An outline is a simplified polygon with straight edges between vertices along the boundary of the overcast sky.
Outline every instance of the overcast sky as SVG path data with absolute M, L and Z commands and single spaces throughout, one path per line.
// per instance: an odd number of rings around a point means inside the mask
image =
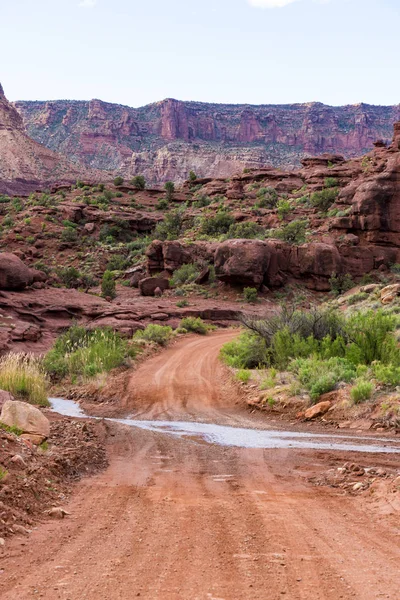
M 9 99 L 100 99 L 136 107 L 168 97 L 211 102 L 263 104 L 319 101 L 334 105 L 364 102 L 374 104 L 400 104 L 400 0 L 0 0 L 0 30 L 2 46 L 0 80 Z

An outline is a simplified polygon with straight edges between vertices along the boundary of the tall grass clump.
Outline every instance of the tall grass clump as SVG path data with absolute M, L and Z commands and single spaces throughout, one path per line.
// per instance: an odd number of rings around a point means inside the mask
M 57 340 L 53 347 L 44 358 L 44 366 L 46 370 L 53 378 L 60 379 L 67 376 L 75 376 L 92 377 L 99 373 L 106 372 L 123 364 L 134 352 L 127 342 L 117 333 L 109 329 L 99 329 L 89 330 L 79 326 L 73 326 Z
M 49 406 L 47 392 L 48 384 L 44 370 L 40 359 L 30 354 L 16 353 L 11 353 L 4 356 L 0 359 L 0 388 L 11 393 L 15 398 L 26 401 L 32 404 L 43 406 Z

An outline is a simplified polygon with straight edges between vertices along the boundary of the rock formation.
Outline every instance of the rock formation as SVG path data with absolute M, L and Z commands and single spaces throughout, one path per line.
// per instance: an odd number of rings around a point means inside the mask
M 340 107 L 332 107 L 317 103 L 285 105 L 230 105 L 180 101 L 168 99 L 139 108 L 133 108 L 99 101 L 20 101 L 15 104 L 23 119 L 29 134 L 35 140 L 83 165 L 98 169 L 117 170 L 127 177 L 137 174 L 144 174 L 147 180 L 154 183 L 172 180 L 179 182 L 185 179 L 192 168 L 199 176 L 228 177 L 246 167 L 261 167 L 268 165 L 285 168 L 300 167 L 300 160 L 307 155 L 319 155 L 326 152 L 343 154 L 347 158 L 359 156 L 372 149 L 375 140 L 389 141 L 394 122 L 400 119 L 400 106 L 382 107 L 363 104 Z

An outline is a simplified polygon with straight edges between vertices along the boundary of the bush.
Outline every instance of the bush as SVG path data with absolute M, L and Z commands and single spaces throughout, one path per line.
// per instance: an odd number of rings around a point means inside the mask
M 76 243 L 78 239 L 78 233 L 75 228 L 71 227 L 67 227 L 62 231 L 61 236 L 61 241 L 65 243 Z
M 236 374 L 236 379 L 244 383 L 248 383 L 251 377 L 251 371 L 243 369 L 240 369 Z
M 224 345 L 221 350 L 221 357 L 226 364 L 234 368 L 253 369 L 261 367 L 269 364 L 269 353 L 265 341 L 259 336 L 248 332 L 244 332 L 236 339 Z
M 176 211 L 167 214 L 162 222 L 157 224 L 154 233 L 154 238 L 162 241 L 167 240 L 174 240 L 178 238 L 181 232 L 182 226 L 182 216 L 181 211 Z
M 374 390 L 372 383 L 365 380 L 359 380 L 352 388 L 350 393 L 352 401 L 356 404 L 370 399 Z
M 146 186 L 146 181 L 143 175 L 138 175 L 134 177 L 133 177 L 130 183 L 132 186 L 139 190 L 144 190 Z
M 313 193 L 310 198 L 310 202 L 313 207 L 315 207 L 324 212 L 326 212 L 336 200 L 339 193 L 339 189 L 330 187 L 322 190 L 318 192 Z
M 297 374 L 300 381 L 310 393 L 311 400 L 315 402 L 323 394 L 333 390 L 339 382 L 350 382 L 356 375 L 356 371 L 354 366 L 343 358 L 334 357 L 327 360 L 321 360 L 313 357 L 305 359 L 298 359 L 292 362 L 291 366 L 291 370 Z
M 80 285 L 80 278 L 81 276 L 79 271 L 75 267 L 71 266 L 72 267 L 67 267 L 60 269 L 59 268 L 56 272 L 60 278 L 63 284 L 68 288 L 78 288 Z
M 123 271 L 128 266 L 129 262 L 124 255 L 118 254 L 116 254 L 111 256 L 106 268 L 107 271 Z
M 142 331 L 136 332 L 135 337 L 141 339 L 159 344 L 159 345 L 164 346 L 168 343 L 172 336 L 173 331 L 171 327 L 152 324 L 150 324 Z
M 0 359 L 0 389 L 10 392 L 17 399 L 24 400 L 36 405 L 45 406 L 49 405 L 47 393 L 48 383 L 40 360 L 32 355 L 23 354 L 10 353 Z
M 368 365 L 375 361 L 380 361 L 386 364 L 392 363 L 396 365 L 400 365 L 400 351 L 392 333 L 396 327 L 397 319 L 395 315 L 388 315 L 381 310 L 375 311 L 371 311 L 355 313 L 347 320 L 346 327 L 346 333 L 350 343 L 346 355 L 355 364 L 364 364 Z
M 365 300 L 369 297 L 369 294 L 365 292 L 358 292 L 348 297 L 347 302 L 348 306 L 356 304 Z
M 179 327 L 188 330 L 186 331 L 197 333 L 201 335 L 207 335 L 209 327 L 204 323 L 200 317 L 194 318 L 196 317 L 186 317 L 181 320 Z
M 167 181 L 164 186 L 164 188 L 166 192 L 166 197 L 167 201 L 171 201 L 173 199 L 173 195 L 175 191 L 175 186 L 173 182 L 171 181 Z
M 329 280 L 331 291 L 337 296 L 348 291 L 354 287 L 354 283 L 350 274 L 346 273 L 347 274 L 340 274 L 332 273 L 332 274 Z
M 105 298 L 109 298 L 114 299 L 116 296 L 116 287 L 115 283 L 114 278 L 111 271 L 106 270 L 103 275 L 101 286 L 102 296 Z
M 216 236 L 228 233 L 231 226 L 235 223 L 233 216 L 226 211 L 221 210 L 213 217 L 208 215 L 203 217 L 201 224 L 201 233 L 205 235 Z
M 274 188 L 269 187 L 267 188 L 260 188 L 256 194 L 258 201 L 256 206 L 260 208 L 268 208 L 272 209 L 276 207 L 278 200 L 278 194 Z
M 243 291 L 244 300 L 249 303 L 254 303 L 257 301 L 258 297 L 258 292 L 256 288 L 250 287 L 245 287 Z
M 263 237 L 264 230 L 261 226 L 256 223 L 251 221 L 240 223 L 236 223 L 232 224 L 229 228 L 228 234 L 228 238 L 245 239 L 250 239 Z
M 285 199 L 280 199 L 277 204 L 277 210 L 278 218 L 283 221 L 285 217 L 290 213 L 291 209 L 291 205 L 289 201 Z
M 193 208 L 203 208 L 208 206 L 211 204 L 211 200 L 208 196 L 204 195 L 203 195 L 196 197 L 196 201 L 195 199 L 192 204 Z
M 167 210 L 169 207 L 169 202 L 167 198 L 162 198 L 160 199 L 159 199 L 156 205 L 156 209 L 159 210 Z
M 325 187 L 328 188 L 333 188 L 337 186 L 338 184 L 338 179 L 334 177 L 328 177 L 326 178 L 325 179 Z
M 197 176 L 195 172 L 192 169 L 189 173 L 189 181 L 193 183 L 194 182 L 197 180 Z
M 400 367 L 391 364 L 385 365 L 380 362 L 375 362 L 372 366 L 373 375 L 379 383 L 390 386 L 400 386 Z
M 298 245 L 304 243 L 306 238 L 306 233 L 308 226 L 308 222 L 304 220 L 294 220 L 274 232 L 274 234 L 277 238 L 287 242 L 291 244 L 296 244 Z
M 194 264 L 185 264 L 181 266 L 181 267 L 174 271 L 170 281 L 171 285 L 174 287 L 194 282 L 199 275 L 200 272 L 198 266 Z
M 123 177 L 119 176 L 117 176 L 114 180 L 113 182 L 116 187 L 123 185 L 124 181 Z
M 119 334 L 109 329 L 97 329 L 89 330 L 75 325 L 64 334 L 58 338 L 53 347 L 46 355 L 44 361 L 44 366 L 47 372 L 55 379 L 61 379 L 68 375 L 91 377 L 99 373 L 109 371 L 114 368 L 121 366 L 132 353 L 126 340 L 123 340 Z

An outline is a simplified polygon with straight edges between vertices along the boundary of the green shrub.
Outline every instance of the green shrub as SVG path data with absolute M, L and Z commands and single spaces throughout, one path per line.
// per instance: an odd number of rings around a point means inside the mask
M 102 296 L 105 298 L 109 298 L 114 299 L 116 296 L 116 286 L 112 272 L 108 270 L 106 270 L 103 275 L 101 286 Z
M 277 208 L 276 206 L 278 217 L 281 221 L 282 220 L 290 213 L 292 207 L 291 206 L 290 202 L 286 199 L 280 199 L 277 204 Z
M 256 223 L 251 221 L 245 222 L 232 224 L 229 228 L 228 234 L 228 238 L 245 239 L 250 239 L 263 237 L 264 233 L 264 229 Z
M 346 333 L 349 340 L 349 344 L 346 356 L 354 364 L 364 364 L 368 365 L 375 361 L 380 361 L 386 364 L 392 363 L 396 365 L 400 365 L 400 351 L 392 333 L 397 325 L 397 319 L 395 315 L 390 315 L 385 313 L 381 310 L 371 311 L 359 312 L 349 317 L 346 323 Z
M 348 305 L 353 305 L 358 303 L 361 302 L 369 297 L 369 294 L 365 292 L 358 292 L 348 297 L 347 302 Z
M 209 216 L 211 215 L 204 216 L 201 222 L 201 233 L 205 235 L 216 236 L 228 233 L 231 226 L 235 223 L 233 216 L 226 211 L 221 210 L 214 216 Z
M 159 210 L 167 210 L 169 207 L 169 202 L 167 198 L 162 198 L 160 199 L 159 199 L 156 205 L 156 209 Z
M 57 274 L 61 280 L 64 285 L 68 288 L 78 288 L 80 285 L 80 280 L 81 274 L 75 267 L 71 266 L 63 268 L 55 270 Z
M 166 197 L 167 201 L 171 201 L 173 199 L 173 195 L 175 191 L 175 186 L 173 182 L 171 181 L 167 181 L 164 186 L 164 188 L 166 192 Z
M 197 176 L 195 172 L 192 169 L 189 173 L 189 181 L 191 182 L 195 182 L 197 180 Z
M 144 190 L 146 186 L 146 181 L 143 175 L 138 175 L 134 177 L 133 177 L 130 183 L 132 186 L 139 190 Z
M 61 241 L 65 243 L 76 243 L 78 240 L 78 233 L 75 229 L 71 227 L 67 227 L 62 231 L 61 236 Z
M 201 335 L 207 335 L 209 327 L 204 323 L 200 317 L 186 317 L 181 320 L 179 327 L 188 330 L 186 331 L 197 333 Z
M 203 195 L 196 197 L 196 201 L 193 201 L 192 206 L 195 208 L 203 208 L 208 206 L 211 204 L 211 200 L 208 196 L 204 195 Z
M 36 405 L 45 406 L 49 405 L 47 393 L 48 389 L 48 383 L 43 369 L 41 360 L 32 355 L 20 353 L 10 353 L 0 358 L 0 389 L 10 392 L 16 398 Z
M 117 176 L 114 180 L 113 182 L 116 187 L 123 185 L 124 181 L 123 177 L 119 176 Z
M 278 194 L 274 188 L 269 187 L 267 188 L 260 188 L 256 194 L 258 201 L 256 206 L 260 208 L 268 208 L 272 209 L 276 207 L 278 200 Z
M 248 332 L 244 332 L 236 339 L 225 344 L 221 350 L 221 357 L 227 365 L 235 368 L 252 369 L 258 368 L 262 366 L 269 365 L 269 353 L 265 341 L 259 336 Z
M 372 383 L 365 380 L 359 380 L 352 388 L 350 393 L 352 401 L 356 404 L 370 399 L 374 390 Z
M 328 188 L 333 188 L 337 186 L 338 184 L 338 179 L 334 177 L 328 177 L 326 178 L 325 179 L 325 187 Z
M 258 297 L 258 291 L 256 288 L 250 287 L 246 287 L 243 291 L 243 296 L 245 301 L 249 303 L 254 303 L 257 301 Z
M 189 304 L 187 300 L 185 299 L 177 302 L 176 305 L 179 308 L 183 308 L 188 306 Z
M 118 254 L 116 254 L 111 256 L 107 265 L 106 270 L 109 271 L 122 271 L 127 268 L 129 262 L 124 255 Z
M 304 243 L 306 238 L 306 233 L 308 226 L 308 222 L 304 220 L 295 220 L 291 222 L 274 231 L 274 235 L 278 238 L 289 243 L 298 245 Z
M 162 222 L 157 224 L 154 233 L 154 238 L 162 241 L 167 240 L 173 240 L 177 239 L 180 235 L 182 228 L 182 216 L 181 211 L 175 211 L 167 214 Z
M 44 361 L 44 367 L 53 379 L 61 379 L 68 375 L 91 377 L 99 373 L 109 371 L 114 368 L 121 366 L 132 354 L 127 341 L 121 338 L 119 334 L 109 329 L 97 329 L 89 330 L 75 325 L 57 339 L 53 347 L 46 355 Z
M 243 369 L 240 369 L 236 374 L 236 379 L 244 383 L 248 383 L 251 377 L 251 371 Z
M 347 274 L 337 274 L 333 272 L 329 280 L 329 282 L 332 292 L 337 296 L 348 291 L 354 287 L 354 283 L 350 274 L 346 273 Z
M 374 376 L 379 383 L 390 386 L 400 386 L 400 367 L 392 364 L 385 365 L 380 362 L 376 362 L 372 364 L 372 371 Z
M 136 332 L 135 337 L 141 339 L 158 344 L 164 346 L 168 343 L 172 336 L 173 332 L 172 328 L 168 326 L 164 326 L 152 324 L 150 324 L 142 331 Z
M 189 283 L 191 283 L 195 281 L 199 275 L 200 271 L 196 264 L 185 264 L 176 270 L 175 270 L 171 278 L 170 282 L 173 287 L 175 287 Z
M 310 202 L 313 207 L 315 207 L 324 212 L 326 212 L 336 200 L 340 191 L 336 188 L 330 187 L 314 193 L 310 197 Z
M 297 374 L 300 381 L 309 392 L 312 401 L 317 401 L 321 395 L 335 389 L 336 385 L 341 382 L 350 382 L 356 375 L 355 367 L 345 359 L 335 357 L 328 360 L 323 360 L 312 357 L 313 358 L 299 359 L 292 362 L 290 368 Z

